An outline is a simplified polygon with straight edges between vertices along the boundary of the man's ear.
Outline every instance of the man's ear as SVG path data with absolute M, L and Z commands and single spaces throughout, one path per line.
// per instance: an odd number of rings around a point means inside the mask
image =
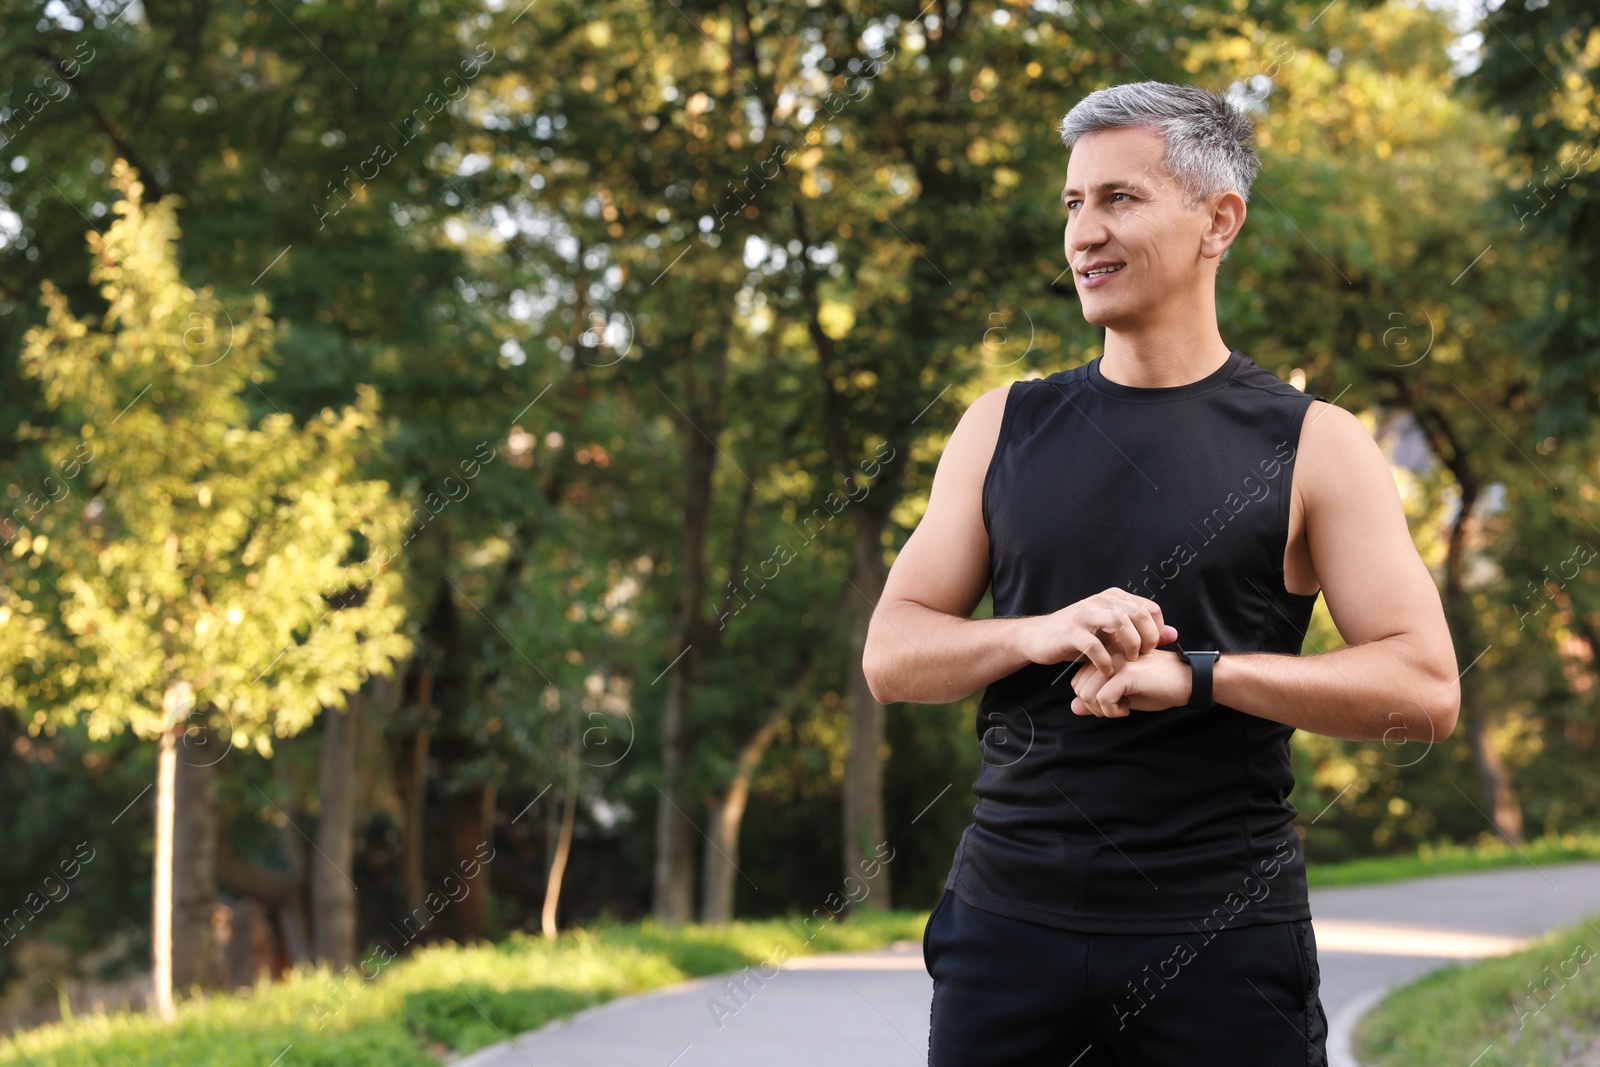
M 1244 198 L 1234 191 L 1228 190 L 1218 194 L 1200 209 L 1208 210 L 1210 218 L 1207 228 L 1202 235 L 1201 254 L 1209 258 L 1225 257 L 1230 245 L 1242 228 L 1247 214 Z

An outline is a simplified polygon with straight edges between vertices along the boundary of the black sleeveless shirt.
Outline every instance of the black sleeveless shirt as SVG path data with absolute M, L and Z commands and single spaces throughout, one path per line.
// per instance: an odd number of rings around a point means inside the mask
M 996 617 L 1044 615 L 1115 585 L 1157 602 L 1183 648 L 1299 655 L 1316 596 L 1287 592 L 1283 573 L 1293 464 L 1306 411 L 1314 400 L 1232 348 L 1225 364 L 1201 380 L 1175 387 L 1137 388 L 1110 382 L 1100 374 L 1099 361 L 1011 386 L 982 494 Z M 987 686 L 975 722 L 984 761 L 973 788 L 977 801 L 945 885 L 973 907 L 1053 927 L 1090 932 L 1189 932 L 1310 918 L 1303 858 L 1295 828 L 1288 726 L 1222 706 L 1141 711 L 1110 719 L 1071 713 L 1073 664 L 1031 664 Z

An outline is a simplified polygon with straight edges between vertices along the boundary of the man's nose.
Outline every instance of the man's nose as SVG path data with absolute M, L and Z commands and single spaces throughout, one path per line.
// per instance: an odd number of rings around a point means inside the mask
M 1106 243 L 1109 236 L 1109 226 L 1104 215 L 1081 206 L 1078 215 L 1067 226 L 1067 240 L 1069 248 L 1072 252 L 1082 252 Z

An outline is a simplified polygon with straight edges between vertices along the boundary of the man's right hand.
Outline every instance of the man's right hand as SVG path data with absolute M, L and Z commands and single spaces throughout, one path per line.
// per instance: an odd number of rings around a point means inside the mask
M 944 703 L 961 699 L 1031 663 L 1052 664 L 1085 658 L 1110 674 L 1112 649 L 1128 661 L 1176 638 L 1176 629 L 1163 624 L 1159 607 L 1152 601 L 1115 587 L 1044 616 L 971 619 L 990 582 L 990 546 L 983 514 L 983 485 L 996 447 L 1011 386 L 1001 386 L 980 396 L 960 419 L 936 469 L 926 511 L 892 566 L 870 623 L 863 650 L 862 671 L 872 695 L 881 702 Z
M 1108 676 L 1115 672 L 1114 652 L 1131 661 L 1161 645 L 1177 640 L 1177 629 L 1164 623 L 1158 603 L 1116 587 L 1112 587 L 1069 605 L 1049 615 L 1030 617 L 1018 637 L 1019 650 L 1031 662 L 1048 665 L 1086 658 Z

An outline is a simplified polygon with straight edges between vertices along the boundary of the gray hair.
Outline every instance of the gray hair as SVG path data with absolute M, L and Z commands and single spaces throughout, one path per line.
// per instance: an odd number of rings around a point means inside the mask
M 1070 150 L 1085 133 L 1138 126 L 1163 135 L 1166 141 L 1162 165 L 1183 190 L 1185 209 L 1192 209 L 1203 200 L 1224 191 L 1235 191 L 1248 203 L 1250 187 L 1262 166 L 1255 145 L 1255 131 L 1249 116 L 1232 105 L 1224 96 L 1198 87 L 1147 81 L 1117 85 L 1091 92 L 1062 119 L 1059 128 L 1062 141 Z

